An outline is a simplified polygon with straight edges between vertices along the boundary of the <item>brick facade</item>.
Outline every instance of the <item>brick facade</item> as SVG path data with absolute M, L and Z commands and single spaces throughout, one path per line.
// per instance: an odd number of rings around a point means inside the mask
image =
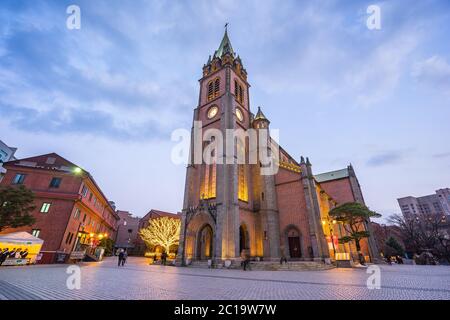
M 335 253 L 356 253 L 352 246 L 337 244 L 337 238 L 343 235 L 343 229 L 332 222 L 328 216 L 328 212 L 332 207 L 345 202 L 363 201 L 362 193 L 353 168 L 347 170 L 341 180 L 324 176 L 318 179 L 313 175 L 310 159 L 297 161 L 280 147 L 278 156 L 279 162 L 279 171 L 274 175 L 263 175 L 259 159 L 257 164 L 239 164 L 235 158 L 232 163 L 222 164 L 201 164 L 192 163 L 187 167 L 185 193 L 182 215 L 182 229 L 177 260 L 181 264 L 196 260 L 210 259 L 217 263 L 229 260 L 238 260 L 242 251 L 246 249 L 252 257 L 267 260 L 278 260 L 283 256 L 291 259 L 324 261 L 335 257 Z M 234 52 L 226 32 L 219 48 L 203 67 L 203 77 L 200 81 L 199 105 L 194 111 L 194 121 L 201 121 L 203 130 L 219 129 L 224 138 L 228 129 L 242 129 L 248 133 L 251 128 L 258 133 L 269 128 L 270 122 L 259 109 L 255 116 L 250 110 L 249 92 L 250 86 L 247 81 L 247 74 L 239 57 Z M 195 137 L 192 133 L 191 152 L 191 160 L 194 160 Z M 208 117 L 208 112 L 214 104 L 219 110 L 215 115 Z M 250 145 L 246 145 L 244 149 L 248 157 Z M 210 83 L 220 82 L 216 90 Z M 263 141 L 258 140 L 258 151 Z M 212 181 L 210 171 L 215 176 Z M 228 156 L 225 150 L 224 159 Z M 202 142 L 204 146 L 210 142 Z M 211 183 L 214 189 L 211 193 Z M 272 144 L 269 137 L 268 144 Z
M 34 192 L 36 209 L 32 213 L 36 220 L 33 225 L 14 229 L 6 229 L 1 232 L 6 233 L 20 231 L 25 231 L 36 235 L 43 240 L 42 252 L 52 255 L 56 252 L 71 253 L 74 249 L 80 235 L 85 234 L 97 239 L 105 237 L 115 238 L 118 216 L 90 174 L 57 154 L 53 153 L 4 163 L 7 172 L 0 186 L 17 186 L 16 175 L 25 175 L 22 184 Z M 56 178 L 61 180 L 57 187 L 51 185 L 51 181 Z M 43 207 L 45 203 L 49 207 L 47 212 L 41 212 Z

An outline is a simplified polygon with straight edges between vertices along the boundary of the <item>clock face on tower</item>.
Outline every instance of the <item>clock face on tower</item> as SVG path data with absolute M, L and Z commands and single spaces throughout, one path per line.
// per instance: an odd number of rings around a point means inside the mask
M 218 111 L 218 107 L 214 105 L 215 106 L 210 107 L 208 110 L 207 115 L 208 119 L 212 119 L 213 118 L 217 115 Z
M 242 122 L 244 118 L 242 112 L 239 108 L 236 108 L 236 115 L 238 119 L 238 120 Z

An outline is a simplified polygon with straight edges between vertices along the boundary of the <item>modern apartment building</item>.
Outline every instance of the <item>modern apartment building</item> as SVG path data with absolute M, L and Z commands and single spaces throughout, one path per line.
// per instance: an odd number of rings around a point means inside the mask
M 410 218 L 422 214 L 433 214 L 445 216 L 450 216 L 450 188 L 436 190 L 435 194 L 417 197 L 411 196 L 404 197 L 397 199 L 401 210 L 405 218 Z

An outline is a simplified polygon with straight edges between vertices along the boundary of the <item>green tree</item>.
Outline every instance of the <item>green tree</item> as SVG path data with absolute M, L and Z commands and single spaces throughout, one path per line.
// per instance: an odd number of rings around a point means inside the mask
M 21 185 L 18 187 L 0 187 L 0 231 L 9 228 L 16 228 L 31 225 L 35 222 L 35 218 L 32 216 L 31 212 L 36 208 L 33 202 L 34 200 L 34 195 L 32 191 Z
M 385 244 L 385 255 L 386 253 L 386 252 L 393 253 L 388 255 L 396 255 L 403 256 L 405 251 L 404 250 L 404 249 L 397 240 L 393 237 L 389 237 Z
M 370 237 L 370 233 L 366 230 L 366 226 L 370 223 L 370 218 L 375 217 L 381 217 L 381 215 L 368 209 L 365 205 L 355 202 L 348 203 L 345 203 L 330 210 L 329 215 L 331 217 L 335 220 L 342 223 L 344 228 L 347 232 L 347 235 L 340 238 L 338 242 L 343 243 L 354 242 L 358 252 L 361 250 L 360 241 L 364 238 Z
M 113 253 L 114 242 L 112 239 L 108 238 L 104 238 L 100 240 L 100 242 L 99 246 L 104 248 L 105 250 L 105 255 L 107 256 L 111 256 Z

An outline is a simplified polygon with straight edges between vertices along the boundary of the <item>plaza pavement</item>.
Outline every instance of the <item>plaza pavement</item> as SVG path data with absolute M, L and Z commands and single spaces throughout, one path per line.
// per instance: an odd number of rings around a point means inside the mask
M 81 263 L 81 290 L 69 290 L 66 285 L 68 265 L 44 265 L 20 267 L 0 267 L 0 299 L 14 300 L 67 299 L 167 299 L 182 300 L 187 299 L 200 300 L 251 299 L 263 300 L 268 299 L 278 300 L 293 299 L 336 299 L 340 300 L 351 299 L 450 299 L 450 266 L 381 265 L 381 289 L 367 289 L 366 282 L 369 276 L 364 269 L 335 269 L 324 271 L 252 271 L 187 268 L 179 268 L 167 266 L 150 266 L 147 259 L 130 257 L 125 267 L 117 268 L 116 258 L 108 258 L 99 263 Z

